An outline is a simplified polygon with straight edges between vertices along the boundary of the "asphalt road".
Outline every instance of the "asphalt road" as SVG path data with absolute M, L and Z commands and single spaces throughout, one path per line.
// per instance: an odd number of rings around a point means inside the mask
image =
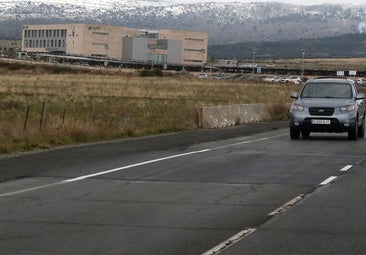
M 206 130 L 80 146 L 12 156 L 3 156 L 0 161 L 0 254 L 8 254 L 194 254 L 366 254 L 366 248 L 366 165 L 366 139 L 349 141 L 346 134 L 312 134 L 309 139 L 290 140 L 286 122 L 262 125 L 258 124 L 224 130 Z

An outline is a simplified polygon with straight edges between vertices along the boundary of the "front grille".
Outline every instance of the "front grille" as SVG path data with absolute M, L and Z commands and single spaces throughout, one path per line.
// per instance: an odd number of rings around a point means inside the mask
M 334 108 L 330 108 L 316 107 L 312 107 L 314 108 L 309 108 L 309 111 L 310 115 L 315 116 L 332 116 L 334 112 Z

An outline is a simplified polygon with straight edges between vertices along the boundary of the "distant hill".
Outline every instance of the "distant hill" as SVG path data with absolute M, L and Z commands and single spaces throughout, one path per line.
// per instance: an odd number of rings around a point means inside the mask
M 132 28 L 159 29 L 174 29 L 200 31 L 209 32 L 209 44 L 233 44 L 243 42 L 283 41 L 304 38 L 317 38 L 329 36 L 336 36 L 348 33 L 366 32 L 366 6 L 348 5 L 344 6 L 333 4 L 306 6 L 285 4 L 276 2 L 255 2 L 251 3 L 235 2 L 209 2 L 198 4 L 170 4 L 168 0 L 74 0 L 59 1 L 55 0 L 0 0 L 0 39 L 20 39 L 23 24 L 56 23 L 92 23 L 99 24 L 120 25 Z
M 213 60 L 224 59 L 231 59 L 246 60 L 246 62 L 252 62 L 253 56 L 253 50 L 255 50 L 256 59 L 274 60 L 279 59 L 291 59 L 302 58 L 302 50 L 305 50 L 305 55 L 307 59 L 314 58 L 366 58 L 366 34 L 362 33 L 363 34 L 356 33 L 358 34 L 347 34 L 339 36 L 314 39 L 303 39 L 283 41 L 273 42 L 250 42 L 230 44 L 209 45 L 208 50 L 208 57 Z M 0 51 L 3 49 L 20 48 L 20 41 L 8 40 L 0 40 Z
M 157 29 L 174 29 L 200 31 L 205 31 L 209 33 L 209 56 L 218 59 L 227 58 L 252 59 L 254 49 L 256 49 L 256 57 L 269 59 L 302 57 L 301 50 L 305 48 L 306 58 L 331 57 L 366 57 L 365 39 L 366 35 L 366 6 L 354 5 L 343 6 L 331 4 L 308 6 L 284 4 L 277 2 L 255 2 L 251 3 L 229 2 L 210 2 L 198 4 L 171 4 L 168 0 L 65 0 L 61 2 L 56 0 L 2 0 L 0 4 L 0 39 L 20 40 L 23 24 L 87 23 L 118 25 L 134 28 Z
M 215 59 L 246 59 L 250 62 L 253 57 L 253 50 L 255 50 L 256 58 L 269 59 L 281 59 L 302 58 L 302 51 L 304 48 L 305 52 L 306 58 L 323 58 L 366 57 L 366 34 L 362 33 L 362 34 L 356 33 L 358 34 L 346 34 L 339 36 L 314 39 L 302 39 L 285 41 L 271 42 L 249 42 L 232 44 L 210 45 L 208 51 L 209 56 Z

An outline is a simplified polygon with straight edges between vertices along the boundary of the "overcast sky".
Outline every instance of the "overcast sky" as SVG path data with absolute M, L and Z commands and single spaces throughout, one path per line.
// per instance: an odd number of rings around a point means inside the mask
M 357 5 L 366 5 L 366 0 L 278 0 L 274 2 L 280 2 L 294 4 L 308 5 L 319 4 L 325 4 L 323 3 L 332 4 Z M 181 3 L 190 3 L 209 2 L 260 2 L 272 2 L 274 1 L 266 0 L 166 0 L 166 2 Z

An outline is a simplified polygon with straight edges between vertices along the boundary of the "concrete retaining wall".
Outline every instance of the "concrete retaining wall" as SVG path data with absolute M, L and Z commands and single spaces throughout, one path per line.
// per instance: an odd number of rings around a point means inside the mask
M 199 124 L 200 128 L 217 128 L 233 126 L 248 123 L 266 121 L 270 119 L 269 115 L 268 110 L 269 105 L 265 104 L 242 104 L 238 105 L 223 106 L 201 107 L 200 109 L 199 120 Z

